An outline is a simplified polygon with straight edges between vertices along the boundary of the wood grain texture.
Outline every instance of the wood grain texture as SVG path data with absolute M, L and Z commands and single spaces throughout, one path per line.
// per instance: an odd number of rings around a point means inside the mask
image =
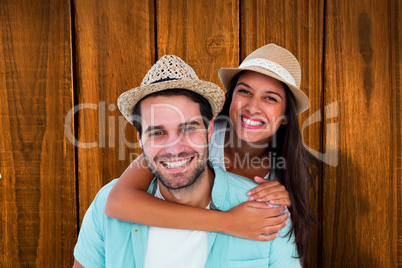
M 402 6 L 400 1 L 390 1 L 389 10 L 391 11 L 390 18 L 390 50 L 391 94 L 391 107 L 394 107 L 391 112 L 391 133 L 390 131 L 391 139 L 390 149 L 391 155 L 391 159 L 389 166 L 393 178 L 395 179 L 391 181 L 389 190 L 392 195 L 394 202 L 390 205 L 391 221 L 397 223 L 392 225 L 393 229 L 389 234 L 391 242 L 391 246 L 392 250 L 391 254 L 391 263 L 395 263 L 397 267 L 402 267 L 402 116 L 401 118 L 402 106 L 401 81 L 402 73 L 401 65 L 402 61 L 401 54 L 402 36 L 401 32 L 402 28 Z
M 74 159 L 74 148 L 67 140 L 64 131 L 64 117 L 73 106 L 72 75 L 70 1 L 0 1 L 0 92 L 2 100 L 0 104 L 0 170 L 2 177 L 0 181 L 0 267 L 70 267 L 73 261 L 72 255 L 76 234 L 76 213 Z
M 157 0 L 157 53 L 158 58 L 166 54 L 173 54 L 179 56 L 194 69 L 200 79 L 210 81 L 222 86 L 218 77 L 218 72 L 219 68 L 234 65 L 238 63 L 239 48 L 239 19 L 238 15 L 239 11 L 238 1 L 233 1 L 225 0 L 219 1 L 209 0 L 205 1 L 191 0 L 187 1 L 161 0 Z
M 399 1 L 331 1 L 326 2 L 325 41 L 325 103 L 339 101 L 339 165 L 334 168 L 325 165 L 323 205 L 323 267 L 397 267 L 397 257 L 400 261 L 400 244 L 397 252 L 397 241 L 401 241 L 401 187 L 400 167 L 401 163 L 400 76 L 400 34 Z M 337 138 L 329 136 L 329 140 Z
M 135 128 L 126 122 L 117 108 L 117 98 L 121 93 L 139 85 L 148 70 L 153 64 L 155 60 L 154 51 L 154 10 L 153 1 L 144 1 L 140 0 L 132 1 L 85 0 L 85 1 L 78 0 L 73 3 L 75 8 L 76 44 L 76 53 L 78 104 L 85 105 L 89 108 L 80 110 L 77 114 L 78 118 L 78 141 L 83 143 L 78 146 L 79 215 L 79 221 L 81 222 L 86 210 L 101 187 L 121 174 L 129 164 L 131 158 L 140 152 L 135 136 Z
M 302 71 L 301 88 L 309 97 L 311 105 L 310 109 L 299 117 L 300 126 L 305 144 L 317 157 L 319 152 L 323 152 L 322 139 L 322 122 L 313 120 L 321 117 L 324 112 L 322 105 L 323 96 L 322 81 L 323 28 L 322 24 L 324 8 L 322 1 L 262 1 L 255 0 L 251 1 L 242 1 L 241 10 L 241 57 L 242 61 L 249 53 L 268 43 L 274 43 L 291 51 L 299 61 Z M 321 236 L 320 231 L 316 225 L 309 244 L 309 267 L 320 267 L 321 249 Z M 315 217 L 320 221 L 322 182 L 320 177 L 315 181 L 317 194 L 315 200 L 311 197 L 311 204 L 315 213 Z
M 217 72 L 220 67 L 236 67 L 254 49 L 271 42 L 287 48 L 299 59 L 302 70 L 302 89 L 310 98 L 311 108 L 299 117 L 305 143 L 312 151 L 321 152 L 324 174 L 317 181 L 316 217 L 322 222 L 322 230 L 316 229 L 310 244 L 310 267 L 402 267 L 402 107 L 401 84 L 402 4 L 397 0 L 326 0 L 243 0 L 202 1 L 146 0 L 92 0 L 56 1 L 0 0 L 0 267 L 71 267 L 78 226 L 95 195 L 104 184 L 119 176 L 140 151 L 136 145 L 135 128 L 125 122 L 116 105 L 117 97 L 123 92 L 140 84 L 144 76 L 153 63 L 164 54 L 176 54 L 192 66 L 200 78 L 220 84 Z M 338 126 L 338 132 L 334 131 L 330 126 Z M 76 112 L 71 110 L 77 103 Z

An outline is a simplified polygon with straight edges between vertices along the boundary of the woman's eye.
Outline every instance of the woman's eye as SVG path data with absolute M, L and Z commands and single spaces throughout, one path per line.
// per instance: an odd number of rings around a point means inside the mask
M 277 99 L 273 97 L 268 97 L 270 96 L 266 97 L 267 100 L 277 102 Z
M 237 90 L 239 91 L 237 92 L 241 93 L 249 95 L 251 93 L 249 91 L 244 89 Z

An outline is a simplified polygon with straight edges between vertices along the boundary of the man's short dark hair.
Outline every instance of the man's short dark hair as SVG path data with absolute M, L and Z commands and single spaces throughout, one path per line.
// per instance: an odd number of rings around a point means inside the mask
M 200 107 L 200 111 L 205 127 L 208 128 L 209 122 L 213 118 L 213 114 L 212 109 L 210 104 L 204 97 L 197 93 L 186 89 L 169 89 L 149 94 L 138 102 L 133 109 L 133 124 L 136 129 L 140 137 L 142 136 L 142 132 L 141 109 L 141 102 L 145 99 L 150 97 L 163 96 L 167 97 L 176 96 L 185 96 L 189 98 L 196 103 L 198 103 Z

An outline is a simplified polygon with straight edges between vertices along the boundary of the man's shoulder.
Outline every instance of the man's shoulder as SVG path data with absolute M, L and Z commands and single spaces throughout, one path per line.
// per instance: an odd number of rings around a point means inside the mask
M 106 203 L 107 198 L 112 188 L 117 181 L 119 179 L 115 179 L 105 185 L 100 189 L 96 195 L 94 200 L 93 203 L 94 204 L 98 207 L 100 206 L 104 207 Z
M 227 210 L 239 204 L 248 200 L 246 193 L 257 185 L 256 183 L 249 179 L 223 170 L 218 167 L 214 166 L 215 175 L 215 179 L 213 188 L 212 193 L 213 202 L 217 209 L 223 210 Z
M 215 168 L 216 177 L 221 180 L 225 180 L 229 188 L 230 187 L 236 188 L 240 190 L 247 190 L 247 191 L 259 185 L 255 182 L 249 179 L 239 175 L 225 171 L 219 168 Z

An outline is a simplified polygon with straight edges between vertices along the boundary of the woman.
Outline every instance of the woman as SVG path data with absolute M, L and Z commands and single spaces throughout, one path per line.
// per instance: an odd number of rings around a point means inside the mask
M 108 216 L 147 225 L 170 228 L 202 230 L 220 232 L 255 240 L 272 240 L 278 235 L 277 231 L 285 225 L 287 214 L 280 215 L 288 204 L 293 223 L 291 233 L 295 238 L 301 263 L 305 264 L 307 260 L 307 242 L 314 219 L 309 206 L 309 187 L 313 186 L 313 182 L 318 166 L 316 160 L 302 145 L 297 115 L 309 108 L 308 98 L 299 88 L 301 72 L 297 59 L 287 50 L 273 44 L 269 44 L 258 49 L 251 53 L 238 68 L 224 68 L 219 70 L 219 76 L 227 92 L 227 98 L 223 109 L 215 124 L 214 134 L 210 143 L 210 160 L 214 161 L 223 169 L 254 180 L 260 185 L 248 192 L 250 201 L 242 204 L 227 212 L 222 212 L 185 207 L 160 200 L 145 193 L 153 176 L 147 168 L 142 156 L 138 157 L 123 174 L 109 195 L 105 211 Z M 283 206 L 271 208 L 273 204 Z M 265 209 L 267 200 L 270 208 Z M 135 203 L 139 206 L 125 206 Z M 264 177 L 270 179 L 265 182 Z M 263 202 L 249 202 L 254 200 Z

